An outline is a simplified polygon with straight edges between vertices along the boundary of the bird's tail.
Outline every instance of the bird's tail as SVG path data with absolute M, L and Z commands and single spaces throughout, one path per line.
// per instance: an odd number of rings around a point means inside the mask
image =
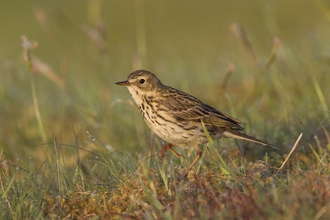
M 268 144 L 268 143 L 253 137 L 242 133 L 236 132 L 238 133 L 232 133 L 228 131 L 225 131 L 223 134 L 225 137 L 239 139 L 246 140 L 252 142 L 269 147 L 274 149 L 278 149 L 278 148 L 273 146 L 270 144 Z

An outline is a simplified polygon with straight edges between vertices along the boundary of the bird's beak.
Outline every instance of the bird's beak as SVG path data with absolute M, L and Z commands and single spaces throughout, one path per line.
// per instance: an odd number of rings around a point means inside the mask
M 115 84 L 123 86 L 129 86 L 130 84 L 128 80 L 124 80 L 126 81 L 116 82 Z

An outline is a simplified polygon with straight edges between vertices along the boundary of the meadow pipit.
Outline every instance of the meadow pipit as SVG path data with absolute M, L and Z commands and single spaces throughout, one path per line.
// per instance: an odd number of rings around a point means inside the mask
M 130 74 L 126 80 L 115 84 L 119 85 L 126 86 L 140 111 L 144 119 L 152 131 L 158 136 L 169 143 L 161 148 L 164 153 L 168 148 L 178 156 L 180 155 L 174 151 L 172 147 L 175 146 L 186 148 L 194 147 L 197 152 L 197 156 L 190 165 L 184 175 L 186 177 L 188 173 L 202 155 L 202 145 L 208 141 L 207 137 L 203 129 L 203 122 L 210 136 L 214 139 L 225 137 L 230 138 L 242 139 L 270 147 L 276 148 L 267 143 L 242 133 L 243 127 L 241 127 L 242 122 L 203 103 L 195 97 L 176 89 L 162 84 L 160 80 L 151 72 L 144 70 L 137 70 Z

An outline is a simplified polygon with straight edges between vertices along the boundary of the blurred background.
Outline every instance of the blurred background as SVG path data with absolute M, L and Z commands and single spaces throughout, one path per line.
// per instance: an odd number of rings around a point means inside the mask
M 38 167 L 51 155 L 58 144 L 68 156 L 67 163 L 76 161 L 76 149 L 80 148 L 83 155 L 89 156 L 101 146 L 110 152 L 122 152 L 125 156 L 134 158 L 140 153 L 147 155 L 160 149 L 162 141 L 153 137 L 133 103 L 127 90 L 113 84 L 124 79 L 134 70 L 142 68 L 152 71 L 166 84 L 192 94 L 206 103 L 247 123 L 246 132 L 276 145 L 284 152 L 288 151 L 300 133 L 305 133 L 300 144 L 302 148 L 316 142 L 323 146 L 329 145 L 326 136 L 329 127 L 330 43 L 330 1 L 295 0 L 207 1 L 202 3 L 194 0 L 186 1 L 163 0 L 107 1 L 103 0 L 65 1 L 34 1 L 7 1 L 0 10 L 0 116 L 2 127 L 0 131 L 0 161 L 5 158 L 13 164 L 24 167 L 28 164 Z M 227 140 L 216 144 L 229 152 L 236 148 L 234 141 Z

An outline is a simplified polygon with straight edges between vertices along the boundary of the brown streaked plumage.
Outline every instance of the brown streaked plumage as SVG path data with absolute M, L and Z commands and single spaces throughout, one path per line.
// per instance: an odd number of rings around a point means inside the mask
M 144 70 L 137 70 L 130 74 L 126 80 L 115 84 L 126 86 L 149 127 L 155 134 L 169 143 L 162 148 L 162 155 L 168 148 L 178 156 L 180 155 L 171 148 L 174 146 L 179 146 L 184 148 L 195 147 L 197 152 L 197 156 L 188 168 L 184 175 L 186 176 L 191 169 L 201 156 L 201 145 L 208 141 L 202 127 L 202 122 L 204 123 L 210 136 L 214 139 L 225 137 L 232 138 L 241 139 L 253 142 L 270 147 L 275 148 L 268 143 L 242 133 L 243 127 L 241 126 L 242 122 L 203 103 L 195 97 L 176 89 L 162 84 L 160 80 L 151 72 Z

